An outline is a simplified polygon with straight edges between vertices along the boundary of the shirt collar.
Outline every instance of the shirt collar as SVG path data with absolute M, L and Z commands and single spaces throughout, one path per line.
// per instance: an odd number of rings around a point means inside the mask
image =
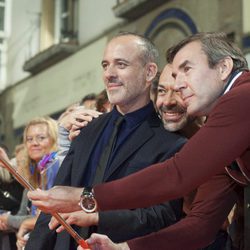
M 154 106 L 151 100 L 147 105 L 137 110 L 130 113 L 125 114 L 124 117 L 124 118 L 126 122 L 126 127 L 131 128 L 138 125 L 143 121 L 144 121 L 147 116 L 151 115 L 151 114 L 154 110 Z M 117 116 L 122 116 L 114 106 L 112 118 L 115 119 L 116 119 Z
M 228 85 L 223 93 L 223 95 L 227 93 L 229 91 L 236 80 L 242 73 L 242 71 L 238 73 L 232 78 L 231 82 L 229 79 Z

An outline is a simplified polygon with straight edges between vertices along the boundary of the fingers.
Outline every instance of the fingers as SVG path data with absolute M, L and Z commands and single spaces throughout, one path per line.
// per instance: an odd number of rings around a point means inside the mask
M 76 107 L 70 112 L 66 113 L 65 114 L 65 115 L 60 118 L 59 123 L 62 126 L 68 130 L 70 130 L 71 129 L 73 125 L 79 128 L 81 128 L 87 124 L 88 122 L 92 121 L 93 118 L 97 118 L 98 116 L 102 114 L 103 113 L 97 112 L 99 111 L 85 109 L 84 107 L 80 106 Z
M 57 220 L 53 217 L 52 217 L 49 223 L 49 227 L 51 231 L 52 230 L 56 228 L 59 224 Z M 61 215 L 62 218 L 63 216 L 63 214 L 59 214 Z
M 41 210 L 46 213 L 49 213 L 51 208 L 50 198 L 49 195 L 49 191 L 38 189 L 37 189 L 33 191 L 28 191 L 27 195 L 29 199 L 32 203 L 32 204 L 36 206 Z
M 39 199 L 40 200 L 46 200 L 47 194 L 47 192 L 43 190 L 39 189 L 36 189 L 32 191 L 28 191 L 27 195 L 30 200 L 35 201 Z
M 79 225 L 79 220 L 81 219 L 77 212 L 74 212 L 70 213 L 62 213 L 60 214 L 63 219 L 70 225 L 72 224 Z M 57 218 L 52 217 L 52 219 L 50 221 L 49 226 L 50 230 L 52 230 L 56 228 L 59 224 L 59 222 L 55 219 Z M 61 224 L 56 230 L 57 233 L 59 233 L 66 229 Z M 81 210 L 80 212 L 82 212 Z
M 57 226 L 56 232 L 59 233 L 65 230 L 65 228 L 61 225 L 59 223 L 56 219 L 57 218 L 52 217 L 49 223 L 49 226 L 50 230 L 54 230 Z M 67 214 L 62 214 L 61 212 L 60 216 L 69 224 L 72 224 L 66 219 L 70 216 Z M 59 225 L 60 225 L 59 228 L 58 225 Z
M 27 242 L 28 241 L 24 238 L 20 239 L 18 239 L 16 243 L 16 244 L 18 248 L 19 249 L 23 249 L 25 246 Z
M 69 138 L 71 141 L 75 139 L 80 133 L 80 130 L 75 130 L 77 131 L 70 131 Z
M 39 190 L 29 191 L 28 193 L 28 197 L 32 202 L 33 204 L 43 211 L 49 213 L 59 212 L 60 213 L 66 213 L 74 211 L 80 210 L 80 206 L 78 205 L 80 196 L 82 191 L 82 188 L 69 187 L 65 186 L 55 186 L 50 189 L 45 191 L 46 190 Z
M 100 114 L 102 114 L 101 112 L 91 109 L 87 109 L 83 106 L 77 106 L 79 107 L 75 107 L 74 112 L 76 112 L 87 115 L 97 118 Z

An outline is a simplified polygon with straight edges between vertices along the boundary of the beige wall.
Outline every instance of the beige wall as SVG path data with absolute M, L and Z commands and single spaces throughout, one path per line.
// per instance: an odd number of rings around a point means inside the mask
M 250 10 L 250 1 L 248 0 L 243 0 L 243 32 L 246 33 L 250 33 L 250 14 L 249 16 Z
M 62 62 L 37 75 L 27 79 L 8 89 L 1 95 L 0 101 L 1 113 L 3 118 L 2 125 L 0 122 L 0 132 L 4 133 L 7 144 L 12 150 L 16 143 L 18 143 L 19 138 L 15 138 L 13 131 L 25 125 L 27 121 L 37 116 L 53 114 L 64 109 L 71 104 L 75 102 L 80 101 L 83 96 L 91 92 L 99 93 L 104 87 L 102 79 L 101 61 L 104 48 L 108 38 L 103 37 Z
M 242 1 L 228 0 L 177 0 L 170 1 L 136 20 L 132 22 L 125 22 L 106 32 L 106 36 L 96 40 L 70 57 L 54 66 L 35 76 L 29 78 L 2 93 L 0 100 L 0 107 L 1 115 L 4 120 L 0 128 L 0 132 L 3 131 L 6 136 L 6 140 L 10 145 L 14 145 L 16 140 L 13 131 L 23 126 L 29 120 L 35 116 L 40 115 L 52 114 L 60 111 L 72 103 L 81 99 L 83 95 L 92 92 L 98 92 L 103 89 L 100 63 L 105 45 L 108 39 L 115 33 L 120 30 L 125 30 L 144 34 L 153 20 L 161 13 L 167 9 L 172 8 L 178 8 L 182 10 L 191 17 L 197 27 L 198 31 L 224 31 L 228 33 L 234 33 L 236 41 L 240 46 L 243 31 L 250 32 L 248 12 L 246 12 L 250 4 L 248 0 L 243 0 L 244 8 L 242 6 Z M 152 38 L 159 49 L 161 54 L 161 69 L 165 63 L 165 52 L 167 48 L 177 41 L 191 34 L 184 21 L 173 18 L 158 23 L 153 32 Z M 244 14 L 242 20 L 242 11 Z
M 107 39 L 104 37 L 75 54 L 69 58 L 41 73 L 33 77 L 28 79 L 15 87 L 12 91 L 13 104 L 14 104 L 13 114 L 14 128 L 17 128 L 23 125 L 29 120 L 35 116 L 40 115 L 52 114 L 63 109 L 72 103 L 79 101 L 84 95 L 93 92 L 98 92 L 103 89 L 103 85 L 101 75 L 101 61 L 104 48 Z

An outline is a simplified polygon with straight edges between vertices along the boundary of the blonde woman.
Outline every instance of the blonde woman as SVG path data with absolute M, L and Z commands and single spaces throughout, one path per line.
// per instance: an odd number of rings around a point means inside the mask
M 24 165 L 17 168 L 22 169 L 22 173 L 27 180 L 36 188 L 47 189 L 52 186 L 59 167 L 59 163 L 56 159 L 57 143 L 57 138 L 58 134 L 56 121 L 48 117 L 39 117 L 31 120 L 26 126 L 23 136 L 23 140 L 25 147 L 25 155 L 23 163 Z M 17 235 L 18 239 L 17 243 L 18 249 L 22 249 L 26 242 L 24 235 L 32 230 L 36 221 L 38 213 L 36 207 L 30 206 L 26 195 L 28 190 L 24 190 L 22 201 L 18 214 L 14 216 L 6 214 L 0 216 L 0 221 L 2 226 L 1 230 L 12 229 L 19 230 Z M 29 207 L 30 211 L 27 211 L 27 207 Z

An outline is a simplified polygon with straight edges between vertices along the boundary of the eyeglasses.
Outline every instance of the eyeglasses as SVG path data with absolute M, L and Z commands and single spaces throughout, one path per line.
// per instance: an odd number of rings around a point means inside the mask
M 26 137 L 26 142 L 28 143 L 32 143 L 34 139 L 36 141 L 34 142 L 40 143 L 47 139 L 49 137 L 47 136 L 42 135 L 38 135 L 34 137 L 29 137 L 31 136 Z

